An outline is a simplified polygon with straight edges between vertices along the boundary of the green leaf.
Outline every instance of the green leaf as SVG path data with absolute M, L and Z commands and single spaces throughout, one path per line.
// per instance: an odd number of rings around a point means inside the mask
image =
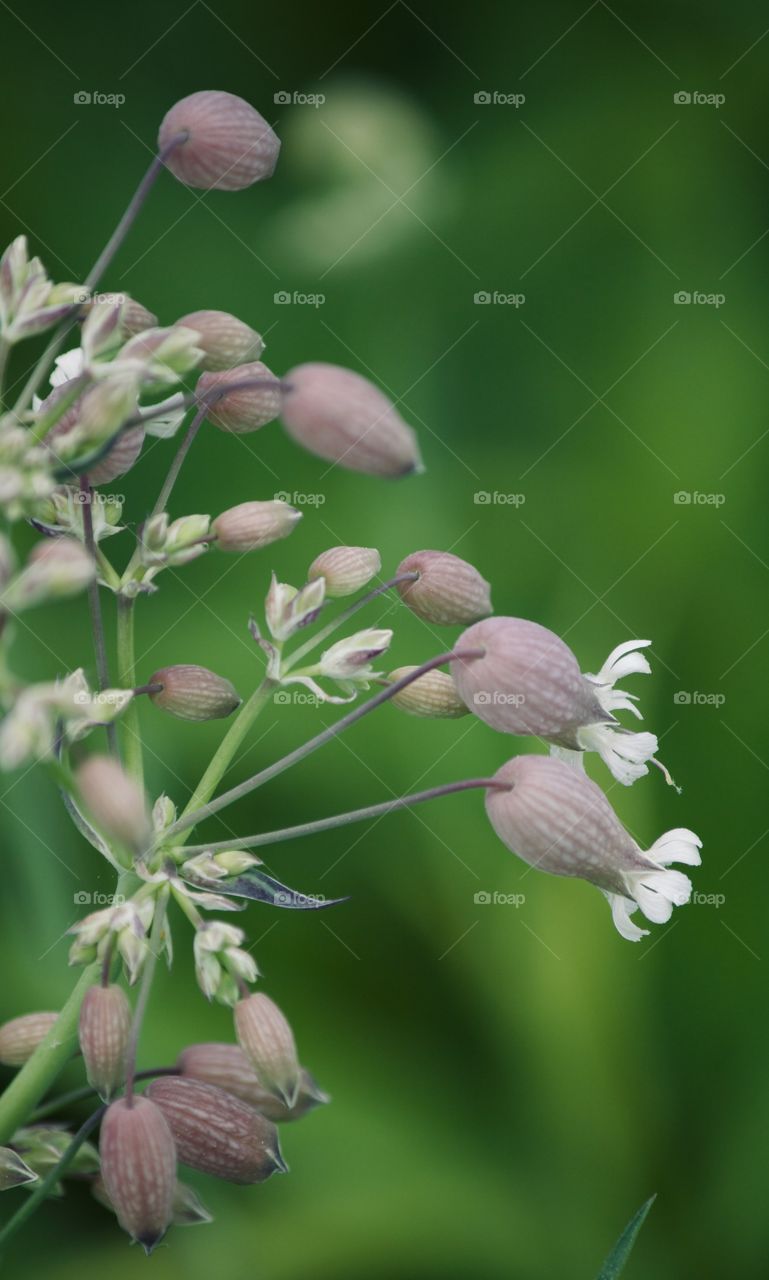
M 641 1228 L 656 1198 L 656 1192 L 639 1209 L 627 1225 L 603 1265 L 596 1280 L 615 1280 L 623 1271 Z

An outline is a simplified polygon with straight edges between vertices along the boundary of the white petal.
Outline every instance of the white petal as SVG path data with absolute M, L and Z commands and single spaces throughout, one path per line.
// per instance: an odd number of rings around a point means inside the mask
M 603 891 L 608 901 L 611 909 L 614 924 L 621 936 L 627 940 L 636 942 L 647 936 L 649 931 L 641 929 L 630 919 L 630 915 L 638 908 L 638 904 L 632 899 L 611 892 Z
M 597 751 L 615 778 L 624 785 L 629 785 L 648 773 L 647 761 L 651 759 L 657 751 L 658 743 L 656 736 L 650 733 L 634 733 L 605 724 L 594 724 L 579 729 L 577 735 L 578 744 L 584 749 Z
M 701 864 L 701 856 L 699 852 L 702 846 L 702 842 L 696 834 L 685 828 L 676 828 L 668 831 L 658 838 L 648 851 L 648 855 L 661 865 L 665 866 L 673 862 L 677 862 L 697 866 Z
M 648 920 L 658 923 L 664 923 L 669 920 L 674 906 L 684 905 L 690 900 L 692 888 L 689 878 L 681 872 L 670 870 L 633 872 L 626 876 L 628 886 Z

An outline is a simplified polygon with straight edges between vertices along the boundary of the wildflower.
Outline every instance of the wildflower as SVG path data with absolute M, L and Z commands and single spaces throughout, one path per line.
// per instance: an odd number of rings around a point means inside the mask
M 181 1077 L 167 1077 L 154 1080 L 146 1092 L 163 1113 L 173 1134 L 180 1160 L 191 1168 L 239 1184 L 262 1183 L 277 1171 L 286 1172 L 287 1168 L 281 1153 L 277 1131 L 272 1123 L 247 1104 L 223 1090 L 197 1080 Z
M 489 584 L 472 565 L 451 553 L 436 551 L 420 551 L 407 556 L 398 567 L 397 576 L 415 574 L 417 579 L 398 583 L 398 590 L 406 605 L 423 620 L 440 625 L 467 624 L 488 615 L 492 609 Z
M 338 598 L 351 595 L 370 582 L 381 571 L 381 558 L 377 549 L 346 546 L 336 546 L 325 551 L 314 560 L 308 571 L 308 582 L 321 577 L 325 580 L 326 595 L 330 598 Z
M 238 1000 L 241 983 L 255 982 L 258 972 L 253 956 L 241 949 L 245 934 L 241 929 L 218 921 L 209 921 L 199 926 L 195 934 L 194 949 L 196 976 L 200 987 L 207 999 L 214 999 L 223 1004 L 233 1005 Z
M 29 554 L 26 565 L 19 574 L 8 583 L 0 596 L 0 607 L 16 612 L 80 593 L 96 576 L 96 566 L 90 554 L 72 537 L 57 537 L 36 543 Z
M 221 371 L 258 360 L 264 349 L 264 342 L 261 336 L 248 325 L 231 314 L 216 310 L 200 310 L 181 317 L 176 323 L 196 332 L 198 339 L 197 344 L 204 353 L 199 367 L 205 371 Z
M 395 706 L 412 715 L 430 718 L 459 718 L 469 713 L 468 709 L 460 698 L 453 680 L 449 674 L 434 669 L 419 677 L 393 696 L 392 701 Z M 392 685 L 418 668 L 412 666 L 403 666 L 389 673 L 387 679 Z
M 264 1086 L 249 1059 L 239 1045 L 229 1043 L 209 1042 L 187 1046 L 179 1055 L 176 1065 L 181 1075 L 213 1085 L 241 1099 L 274 1122 L 294 1120 L 316 1107 L 330 1102 L 329 1096 L 321 1090 L 311 1074 L 301 1067 L 299 1092 L 293 1107 L 289 1107 Z
M 182 719 L 194 721 L 204 721 L 226 717 L 233 713 L 242 702 L 231 682 L 204 667 L 192 664 L 179 664 L 157 670 L 150 678 L 150 699 L 154 704 L 170 714 Z
M 300 1069 L 294 1037 L 290 1024 L 276 1004 L 264 993 L 257 993 L 239 1001 L 234 1010 L 236 1034 L 241 1047 L 264 1085 L 290 1108 L 295 1103 L 300 1087 Z
M 279 583 L 273 573 L 270 587 L 265 604 L 265 616 L 272 637 L 280 643 L 290 638 L 298 631 L 315 621 L 323 604 L 325 596 L 325 583 L 323 578 L 318 579 L 299 590 L 287 584 Z
M 86 992 L 79 1014 L 79 1041 L 89 1083 L 105 1101 L 109 1101 L 125 1079 L 125 1059 L 131 1028 L 131 1007 L 121 986 L 113 984 L 106 986 L 94 985 Z
M 325 363 L 308 363 L 293 368 L 285 377 L 281 417 L 288 434 L 298 443 L 321 458 L 352 470 L 372 475 L 395 477 L 421 470 L 421 462 L 414 432 L 404 421 L 389 398 L 369 381 L 353 371 Z
M 75 776 L 78 789 L 86 808 L 97 826 L 108 836 L 131 848 L 140 849 L 150 835 L 150 820 L 143 791 L 114 758 L 102 755 L 91 755 L 78 769 Z
M 280 412 L 281 400 L 280 382 L 264 363 L 253 361 L 223 372 L 203 373 L 197 382 L 196 393 L 202 403 L 208 404 L 207 419 L 220 429 L 237 434 L 254 432 L 275 419 Z M 230 384 L 235 388 L 230 391 L 225 391 Z M 243 386 L 247 382 L 254 385 Z
M 126 974 L 131 985 L 137 980 L 148 954 L 147 935 L 154 915 L 155 901 L 149 896 L 141 897 L 137 894 L 134 898 L 124 901 L 90 914 L 69 929 L 76 936 L 69 953 L 70 964 L 88 964 L 95 960 L 103 961 L 107 953 L 115 946 L 124 963 Z
M 649 641 L 630 641 L 615 649 L 597 676 L 584 675 L 571 649 L 555 634 L 536 623 L 514 618 L 494 617 L 465 630 L 456 645 L 459 650 L 484 650 L 484 657 L 455 660 L 450 666 L 459 694 L 471 711 L 490 726 L 507 733 L 538 736 L 557 746 L 574 751 L 597 751 L 618 781 L 628 785 L 648 772 L 647 761 L 654 760 L 658 742 L 652 733 L 633 733 L 618 724 L 613 711 L 623 709 L 639 715 L 633 696 L 615 688 L 616 681 L 631 673 L 649 673 L 649 662 L 639 650 L 649 645 Z
M 14 1018 L 0 1026 L 0 1063 L 7 1066 L 16 1067 L 23 1066 L 32 1055 L 55 1024 L 59 1016 L 58 1012 L 34 1012 Z
M 267 546 L 289 535 L 302 517 L 302 513 L 285 502 L 275 500 L 262 502 L 255 501 L 242 503 L 223 512 L 211 522 L 212 540 L 221 551 L 243 553 Z
M 582 772 L 557 759 L 526 754 L 512 759 L 496 773 L 493 780 L 501 786 L 487 791 L 486 810 L 494 830 L 506 846 L 531 865 L 552 874 L 581 877 L 596 885 L 609 900 L 615 926 L 624 938 L 636 942 L 647 934 L 629 919 L 639 907 L 648 920 L 662 924 L 670 918 L 674 907 L 689 902 L 692 886 L 686 874 L 668 867 L 673 862 L 699 866 L 701 841 L 691 830 L 680 828 L 666 832 L 644 852 L 619 821 L 600 788 Z
M 100 1137 L 101 1173 L 109 1199 L 124 1230 L 150 1254 L 162 1238 L 171 1222 L 176 1182 L 176 1148 L 171 1130 L 161 1110 L 145 1095 L 126 1100 L 122 1098 L 111 1104 L 102 1121 Z
M 266 120 L 244 99 L 223 91 L 207 90 L 194 93 L 180 100 L 168 111 L 161 124 L 157 146 L 161 153 L 178 137 L 185 139 L 165 157 L 166 167 L 183 183 L 194 188 L 231 191 L 243 189 L 272 175 L 278 158 L 280 142 Z

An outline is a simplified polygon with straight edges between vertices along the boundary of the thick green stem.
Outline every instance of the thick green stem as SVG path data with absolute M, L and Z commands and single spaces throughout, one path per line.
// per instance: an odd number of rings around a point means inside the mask
M 72 1054 L 76 1046 L 76 1035 L 80 1006 L 87 990 L 98 981 L 100 965 L 96 962 L 85 968 L 57 1020 L 35 1052 L 6 1089 L 0 1098 L 0 1145 L 6 1145 L 44 1095 Z
M 269 678 L 265 678 L 240 710 L 207 767 L 183 812 L 182 819 L 208 803 L 242 743 L 258 716 L 270 700 L 277 686 L 276 682 Z M 186 823 L 190 833 L 195 823 Z
M 118 594 L 117 601 L 117 639 L 118 683 L 121 688 L 135 688 L 137 684 L 135 664 L 134 615 L 134 600 Z M 142 787 L 144 779 L 142 745 L 141 740 L 138 708 L 134 698 L 126 708 L 120 721 L 124 731 L 123 744 L 125 765 L 128 771 Z

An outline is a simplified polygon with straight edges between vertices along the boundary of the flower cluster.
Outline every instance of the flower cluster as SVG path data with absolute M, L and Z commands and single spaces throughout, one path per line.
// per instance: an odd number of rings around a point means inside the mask
M 85 994 L 61 1011 L 23 1014 L 0 1027 L 0 1062 L 20 1070 L 16 1088 L 0 1102 L 0 1189 L 40 1183 L 44 1194 L 57 1181 L 59 1166 L 90 1178 L 96 1198 L 114 1211 L 123 1229 L 150 1252 L 171 1225 L 211 1220 L 195 1193 L 177 1178 L 177 1163 L 237 1183 L 258 1183 L 286 1168 L 275 1127 L 328 1100 L 300 1061 L 290 1022 L 269 996 L 251 990 L 260 975 L 245 929 L 208 913 L 241 911 L 251 901 L 282 909 L 319 911 L 338 904 L 293 890 L 267 874 L 254 848 L 469 788 L 484 789 L 490 824 L 504 843 L 532 866 L 593 881 L 609 898 L 616 926 L 627 939 L 643 936 L 629 916 L 638 906 L 650 920 L 664 921 L 691 894 L 689 880 L 669 863 L 698 863 L 699 839 L 685 828 L 669 832 L 643 853 L 583 769 L 584 754 L 597 752 L 617 780 L 629 785 L 657 764 L 655 735 L 628 731 L 617 713 L 641 714 L 620 680 L 649 670 L 642 640 L 619 645 L 596 675 L 585 674 L 566 643 L 533 621 L 493 616 L 489 583 L 473 565 L 446 550 L 414 551 L 385 579 L 377 548 L 333 545 L 314 557 L 297 586 L 272 573 L 259 615 L 248 624 L 262 667 L 262 680 L 243 698 L 226 675 L 184 660 L 147 672 L 137 670 L 133 639 L 134 611 L 202 555 L 257 553 L 292 534 L 302 514 L 284 501 L 254 497 L 218 513 L 176 513 L 171 502 L 179 470 L 204 423 L 227 436 L 256 432 L 279 418 L 291 439 L 329 463 L 377 477 L 399 478 L 422 470 L 416 436 L 384 393 L 358 373 L 319 362 L 302 363 L 279 377 L 262 362 L 265 342 L 249 323 L 216 309 L 196 309 L 168 325 L 127 295 L 94 292 L 128 228 L 125 218 L 83 285 L 52 284 L 20 236 L 0 259 L 0 374 L 21 339 L 51 330 L 50 346 L 13 406 L 3 391 L 0 431 L 0 653 L 0 769 L 14 770 L 40 761 L 51 774 L 79 832 L 119 875 L 114 898 L 71 926 L 70 963 L 85 968 Z M 471 714 L 503 733 L 541 738 L 552 755 L 518 755 L 490 778 L 471 779 L 335 817 L 217 843 L 189 844 L 191 833 L 211 815 L 260 786 L 387 701 L 415 718 L 452 719 Z M 162 122 L 151 179 L 165 167 L 182 182 L 203 189 L 241 190 L 272 175 L 280 145 L 255 108 L 227 93 L 206 90 L 177 102 Z M 173 962 L 173 912 L 191 927 L 194 975 L 205 998 L 233 1011 L 232 1041 L 187 1046 L 174 1065 L 137 1072 L 137 1047 L 157 961 Z M 86 592 L 94 643 L 95 677 L 80 669 L 27 685 L 11 669 L 17 619 L 27 610 Z M 146 782 L 136 703 L 142 696 L 161 713 L 189 722 L 231 721 L 184 809 Z M 290 699 L 296 685 L 318 703 L 350 705 L 343 717 L 245 782 L 222 792 L 220 782 L 258 715 Z M 98 1151 L 60 1123 L 49 1129 L 25 1123 L 61 1068 L 76 1021 L 87 1087 L 105 1101 Z M 387 593 L 427 626 L 463 629 L 444 654 L 387 670 L 395 630 L 377 624 L 353 627 L 352 617 Z M 100 490 L 136 465 L 147 436 L 169 440 L 184 426 L 183 438 L 149 514 L 138 526 L 123 522 L 122 499 Z M 118 658 L 111 682 L 101 602 L 115 604 Z M 22 564 L 12 542 L 13 526 L 24 519 L 42 535 Z M 103 549 L 124 544 L 135 526 L 137 538 L 118 569 Z M 61 350 L 79 325 L 77 345 Z M 103 731 L 106 743 L 81 745 Z

